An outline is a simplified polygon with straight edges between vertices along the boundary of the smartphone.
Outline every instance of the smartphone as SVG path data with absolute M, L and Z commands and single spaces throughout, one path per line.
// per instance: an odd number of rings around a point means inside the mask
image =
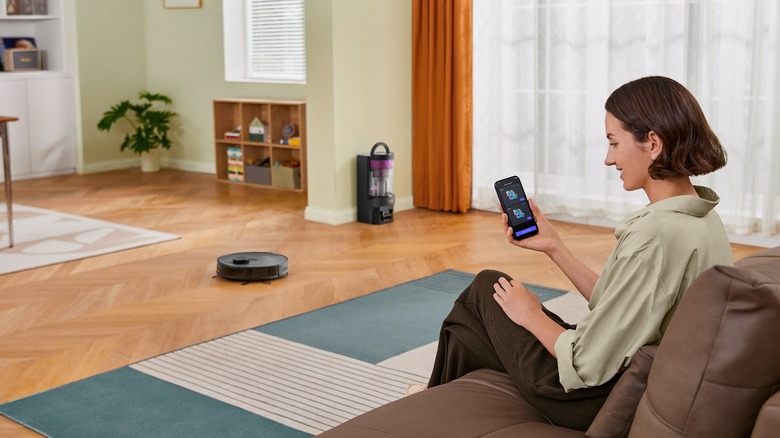
M 504 212 L 508 217 L 510 225 L 513 231 L 514 240 L 520 240 L 538 234 L 538 226 L 532 214 L 529 202 L 523 188 L 519 177 L 512 176 L 495 182 L 494 186 L 500 201 L 501 206 Z

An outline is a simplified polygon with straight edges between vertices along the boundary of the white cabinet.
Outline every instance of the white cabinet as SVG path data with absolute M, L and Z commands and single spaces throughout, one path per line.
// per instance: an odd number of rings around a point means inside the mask
M 7 123 L 10 148 L 10 157 L 12 176 L 16 177 L 21 174 L 29 173 L 31 170 L 29 156 L 27 152 L 29 141 L 29 133 L 27 115 L 28 110 L 27 97 L 26 82 L 20 81 L 4 81 L 0 80 L 0 115 L 7 116 L 18 117 L 18 121 Z M 0 170 L 0 175 L 4 174 L 1 168 Z
M 27 80 L 28 94 L 28 113 L 30 121 L 30 144 L 31 176 L 40 176 L 67 173 L 75 173 L 77 157 L 75 132 L 74 97 L 73 83 L 69 77 Z
M 74 173 L 76 169 L 76 150 L 73 83 L 70 77 L 59 75 L 51 75 L 12 80 L 0 77 L 0 114 L 18 117 L 19 121 L 8 123 L 12 176 L 15 180 L 69 173 Z
M 75 124 L 73 94 L 73 80 L 68 77 L 32 79 L 27 81 L 27 114 L 30 120 L 29 133 L 30 177 L 43 176 L 76 172 L 76 137 L 74 129 Z
M 0 72 L 0 115 L 18 117 L 18 121 L 8 123 L 11 160 L 11 171 L 13 179 L 23 179 L 75 172 L 77 157 L 74 81 L 66 68 L 65 37 L 63 18 L 63 0 L 47 0 L 47 15 L 6 15 L 5 0 L 0 0 L 0 37 L 34 37 L 38 48 L 42 52 L 43 70 L 30 72 Z

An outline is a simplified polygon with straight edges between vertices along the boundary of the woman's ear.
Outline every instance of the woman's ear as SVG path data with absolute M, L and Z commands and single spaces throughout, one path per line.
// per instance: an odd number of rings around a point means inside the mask
M 659 157 L 660 157 L 664 147 L 663 140 L 653 131 L 648 132 L 648 138 L 650 158 L 654 161 Z

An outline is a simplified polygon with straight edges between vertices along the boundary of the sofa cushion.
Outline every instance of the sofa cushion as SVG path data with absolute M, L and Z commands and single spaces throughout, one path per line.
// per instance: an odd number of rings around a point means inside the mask
M 628 436 L 634 415 L 640 400 L 645 391 L 648 377 L 658 346 L 649 345 L 641 348 L 633 355 L 631 363 L 616 384 L 586 433 L 588 438 L 619 438 Z
M 480 438 L 522 438 L 526 437 L 531 438 L 583 438 L 583 432 L 577 430 L 564 428 L 547 423 L 537 422 L 529 422 L 515 425 L 480 436 Z
M 495 432 L 500 436 L 515 436 L 512 427 L 529 423 L 543 423 L 550 427 L 544 429 L 550 435 L 520 435 L 525 436 L 560 436 L 585 437 L 582 432 L 571 431 L 550 425 L 546 418 L 520 395 L 507 374 L 486 369 L 482 369 L 470 373 L 452 382 L 431 388 L 370 411 L 320 435 L 323 438 L 348 437 L 482 437 Z
M 687 290 L 658 350 L 648 380 L 648 385 L 637 409 L 630 436 L 749 436 L 763 402 L 769 398 L 780 381 L 780 304 L 780 246 L 740 260 L 734 267 L 716 266 L 702 273 Z

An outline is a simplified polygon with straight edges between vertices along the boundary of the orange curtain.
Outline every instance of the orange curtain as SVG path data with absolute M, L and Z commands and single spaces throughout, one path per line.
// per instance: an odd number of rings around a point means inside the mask
M 463 212 L 469 209 L 471 201 L 472 160 L 472 0 L 413 0 L 412 70 L 413 172 L 413 201 L 415 206 L 433 210 Z

